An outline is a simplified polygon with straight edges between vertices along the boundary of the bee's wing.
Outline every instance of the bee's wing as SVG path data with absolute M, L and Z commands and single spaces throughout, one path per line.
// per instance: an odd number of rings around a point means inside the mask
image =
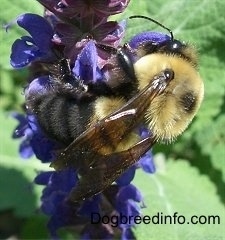
M 84 132 L 77 138 L 60 154 L 56 160 L 52 162 L 51 166 L 58 170 L 59 170 L 69 167 L 75 168 L 81 176 L 81 179 L 77 186 L 72 193 L 71 198 L 78 201 L 87 196 L 91 196 L 103 190 L 119 177 L 120 175 L 132 165 L 152 146 L 155 139 L 150 137 L 138 143 L 134 146 L 126 151 L 118 152 L 107 155 L 101 155 L 101 148 L 109 146 L 109 142 L 113 146 L 117 146 L 119 142 L 137 126 L 143 118 L 144 114 L 154 98 L 159 94 L 163 92 L 169 83 L 168 76 L 167 77 L 163 71 L 159 75 L 155 76 L 151 83 L 147 86 L 118 110 L 105 118 L 99 121 Z
M 75 202 L 79 202 L 96 194 L 101 192 L 109 186 L 123 173 L 130 167 L 137 162 L 142 155 L 151 148 L 155 141 L 153 137 L 149 137 L 139 142 L 131 148 L 125 151 L 113 153 L 108 155 L 102 155 L 97 158 L 94 165 L 90 166 L 88 171 L 83 175 L 80 180 L 70 193 L 69 200 Z

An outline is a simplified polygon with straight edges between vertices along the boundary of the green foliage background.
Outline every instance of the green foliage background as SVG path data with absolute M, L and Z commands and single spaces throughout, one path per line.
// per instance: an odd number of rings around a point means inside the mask
M 139 170 L 135 178 L 135 183 L 141 190 L 145 198 L 145 203 L 147 207 L 143 209 L 143 214 L 152 216 L 158 212 L 171 215 L 175 212 L 188 218 L 193 215 L 220 215 L 220 224 L 172 225 L 168 224 L 148 225 L 142 224 L 137 226 L 135 233 L 138 239 L 180 239 L 184 240 L 195 239 L 221 240 L 225 238 L 225 127 L 225 16 L 224 18 L 225 1 L 221 0 L 139 0 L 132 0 L 125 13 L 112 17 L 119 20 L 131 15 L 143 15 L 150 16 L 172 29 L 175 37 L 193 43 L 199 51 L 200 73 L 205 83 L 205 98 L 202 106 L 196 118 L 187 131 L 173 145 L 159 145 L 154 148 L 155 160 L 157 167 L 157 173 L 153 175 L 147 175 Z M 26 70 L 15 71 L 10 68 L 9 61 L 10 49 L 13 41 L 22 35 L 23 31 L 14 25 L 6 34 L 3 28 L 0 32 L 1 41 L 0 46 L 0 119 L 1 128 L 0 159 L 0 239 L 14 235 L 22 239 L 33 239 L 48 238 L 45 226 L 46 218 L 36 210 L 40 204 L 39 200 L 41 189 L 31 184 L 38 171 L 49 169 L 35 159 L 21 160 L 18 154 L 18 148 L 19 142 L 11 139 L 12 132 L 17 123 L 9 115 L 9 111 L 22 111 L 23 97 L 22 93 L 27 75 Z M 26 0 L 2 0 L 0 21 L 1 25 L 9 22 L 21 13 L 29 12 L 42 14 L 43 9 L 36 1 Z M 131 20 L 128 24 L 126 39 L 139 32 L 149 30 L 164 31 L 152 23 L 144 20 Z

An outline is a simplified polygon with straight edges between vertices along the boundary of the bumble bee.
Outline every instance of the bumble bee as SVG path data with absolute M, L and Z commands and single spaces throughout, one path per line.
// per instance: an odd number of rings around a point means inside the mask
M 135 50 L 130 51 L 129 44 L 117 49 L 110 46 L 97 44 L 102 50 L 115 53 L 114 67 L 109 80 L 84 84 L 72 74 L 67 59 L 62 59 L 58 66 L 58 74 L 51 73 L 52 79 L 52 89 L 46 93 L 35 96 L 31 94 L 26 98 L 27 110 L 35 114 L 40 125 L 47 135 L 63 144 L 65 148 L 51 164 L 57 171 L 71 166 L 78 171 L 80 178 L 78 183 L 70 193 L 70 201 L 79 202 L 104 190 L 151 148 L 156 141 L 172 141 L 186 129 L 198 110 L 202 101 L 204 90 L 203 83 L 197 70 L 197 57 L 194 48 L 175 39 L 172 32 L 163 25 L 150 18 L 142 16 L 133 16 L 129 18 L 144 18 L 154 22 L 170 32 L 170 37 L 165 41 L 159 43 L 151 41 L 142 42 Z M 153 134 L 141 141 L 133 131 L 141 123 L 146 124 Z M 134 62 L 130 52 L 138 59 Z

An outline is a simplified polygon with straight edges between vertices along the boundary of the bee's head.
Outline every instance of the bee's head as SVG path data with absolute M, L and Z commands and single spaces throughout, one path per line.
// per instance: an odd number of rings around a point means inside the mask
M 141 58 L 135 63 L 134 67 L 138 82 L 139 90 L 143 89 L 151 81 L 163 71 L 168 70 L 173 73 L 173 79 L 162 94 L 155 97 L 151 103 L 147 112 L 146 113 L 146 121 L 149 125 L 149 127 L 159 140 L 171 141 L 184 131 L 195 115 L 199 108 L 203 98 L 204 90 L 203 82 L 194 66 L 190 62 L 183 58 L 176 55 L 170 55 L 159 53 L 147 55 Z

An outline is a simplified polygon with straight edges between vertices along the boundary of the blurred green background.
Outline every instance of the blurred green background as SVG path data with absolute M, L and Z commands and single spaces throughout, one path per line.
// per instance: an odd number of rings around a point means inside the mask
M 219 215 L 221 224 L 205 224 L 187 225 L 168 224 L 148 225 L 142 224 L 137 226 L 135 233 L 138 239 L 197 239 L 220 240 L 225 239 L 225 134 L 225 19 L 225 1 L 219 0 L 131 0 L 130 4 L 124 13 L 112 18 L 120 20 L 132 15 L 145 15 L 156 19 L 171 29 L 177 39 L 184 40 L 196 46 L 199 51 L 199 69 L 205 85 L 205 96 L 203 104 L 197 116 L 189 128 L 174 144 L 166 145 L 159 145 L 154 148 L 154 152 L 157 171 L 155 175 L 148 175 L 140 171 L 136 175 L 134 183 L 140 188 L 144 196 L 146 206 L 143 210 L 144 215 L 153 215 L 159 212 L 165 215 L 171 215 L 175 212 L 188 218 L 193 215 Z M 25 161 L 19 157 L 18 150 L 19 141 L 11 139 L 12 131 L 18 123 L 8 115 L 13 111 L 22 112 L 22 106 L 24 97 L 22 93 L 26 83 L 27 73 L 25 69 L 16 71 L 10 67 L 9 60 L 11 45 L 15 39 L 23 36 L 23 31 L 14 24 L 6 33 L 4 29 L 0 29 L 0 124 L 1 128 L 0 161 L 0 239 L 11 237 L 22 239 L 48 239 L 46 228 L 47 218 L 39 212 L 41 188 L 31 184 L 38 171 L 49 169 L 48 166 L 42 164 L 34 158 Z M 21 13 L 29 12 L 42 14 L 43 8 L 35 1 L 19 0 L 2 0 L 0 21 L 1 25 L 8 23 Z M 164 31 L 152 23 L 144 20 L 129 20 L 127 28 L 126 40 L 141 31 L 152 30 Z

